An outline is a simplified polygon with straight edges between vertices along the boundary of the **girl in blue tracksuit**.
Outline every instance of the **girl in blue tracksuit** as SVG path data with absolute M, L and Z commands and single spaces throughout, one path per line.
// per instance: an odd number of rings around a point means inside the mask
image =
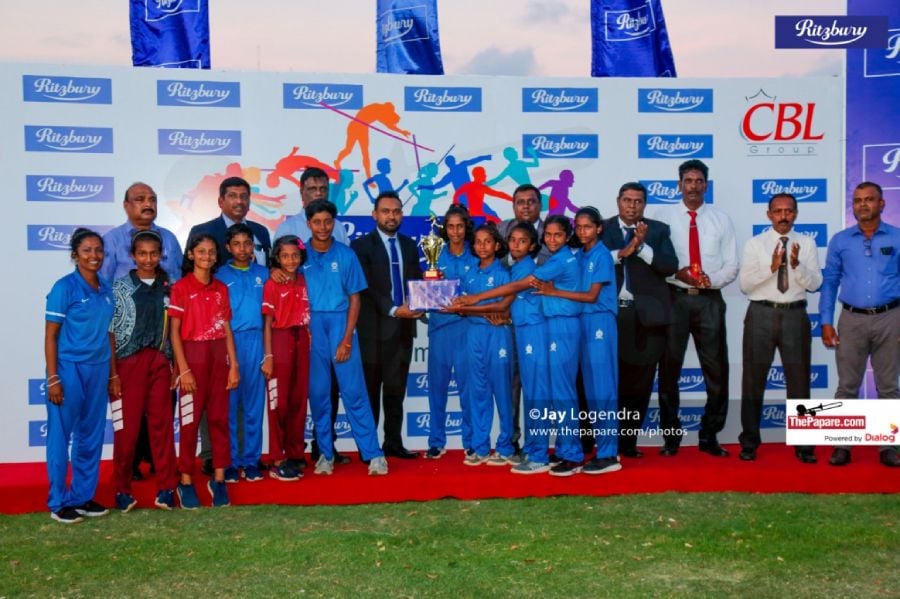
M 114 300 L 108 283 L 99 276 L 104 256 L 104 245 L 99 233 L 79 227 L 70 237 L 71 256 L 76 266 L 75 271 L 58 280 L 47 296 L 45 336 L 46 379 L 48 420 L 47 425 L 47 466 L 50 485 L 48 503 L 52 519 L 62 523 L 76 523 L 87 517 L 106 515 L 108 510 L 93 500 L 97 485 L 107 411 L 108 391 L 118 396 L 121 389 L 111 363 L 112 342 L 108 332 L 114 313 Z M 67 485 L 67 474 L 70 460 L 72 469 L 71 483 Z
M 579 254 L 582 276 L 580 290 L 576 292 L 555 289 L 550 285 L 542 286 L 542 292 L 549 297 L 560 297 L 583 303 L 583 310 L 580 317 L 581 365 L 589 414 L 597 447 L 595 458 L 585 465 L 583 471 L 588 474 L 603 474 L 621 469 L 617 456 L 617 384 L 618 380 L 617 359 L 617 303 L 614 265 L 610 252 L 599 239 L 602 229 L 602 220 L 599 212 L 593 207 L 585 207 L 576 212 L 575 227 L 577 240 L 581 248 Z
M 466 377 L 465 363 L 467 354 L 463 349 L 466 343 L 467 321 L 458 314 L 443 312 L 429 313 L 428 338 L 428 394 L 430 418 L 427 458 L 438 459 L 445 453 L 448 393 L 451 374 L 454 378 L 462 412 L 462 443 L 465 450 L 472 450 L 472 434 L 467 403 L 468 395 L 463 393 Z M 470 251 L 474 226 L 465 207 L 451 204 L 444 217 L 441 235 L 447 243 L 440 255 L 436 265 L 445 280 L 459 279 L 462 283 L 470 271 L 478 267 L 478 258 Z

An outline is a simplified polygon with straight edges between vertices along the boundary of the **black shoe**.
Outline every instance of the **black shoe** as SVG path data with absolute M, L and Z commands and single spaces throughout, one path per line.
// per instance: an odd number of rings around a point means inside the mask
M 643 458 L 644 454 L 639 449 L 635 448 L 626 448 L 628 449 L 623 449 L 619 452 L 622 457 L 638 459 Z
M 143 480 L 143 476 L 142 473 L 138 467 L 133 468 L 132 479 L 134 481 L 139 481 Z
M 900 457 L 895 449 L 890 448 L 880 452 L 880 462 L 884 465 L 890 467 L 900 467 Z
M 74 508 L 78 515 L 86 517 L 99 517 L 107 515 L 110 512 L 105 507 L 93 500 L 89 500 L 88 502 Z
M 212 460 L 211 458 L 207 458 L 203 460 L 201 468 L 201 473 L 206 476 L 212 477 L 214 474 L 214 470 Z
M 57 511 L 51 513 L 51 518 L 56 521 L 65 524 L 72 524 L 82 522 L 83 518 L 73 507 L 64 507 Z
M 335 465 L 345 465 L 351 463 L 352 459 L 348 456 L 339 453 L 335 450 L 333 454 L 333 457 Z
M 304 457 L 297 459 L 288 459 L 284 462 L 292 469 L 297 472 L 301 473 L 307 468 L 308 464 Z
M 851 457 L 850 450 L 843 448 L 836 448 L 833 452 L 831 457 L 829 460 L 829 464 L 833 466 L 844 466 L 850 463 Z
M 712 440 L 704 443 L 700 443 L 699 447 L 699 451 L 707 453 L 715 457 L 728 457 L 729 452 L 719 445 L 718 441 Z
M 661 448 L 659 452 L 661 456 L 670 457 L 676 456 L 678 454 L 679 448 L 677 445 L 670 445 L 668 444 Z
M 551 454 L 550 456 L 549 454 L 548 460 L 550 464 L 558 464 L 562 462 L 563 460 L 555 454 Z
M 801 463 L 812 464 L 817 463 L 817 459 L 812 449 L 805 449 L 795 448 L 795 456 Z
M 384 453 L 386 457 L 394 457 L 402 459 L 415 459 L 419 457 L 419 453 L 409 451 L 401 445 L 397 446 L 391 446 L 387 445 L 383 447 Z
M 260 459 L 257 464 L 257 468 L 261 471 L 267 471 L 269 468 L 269 464 L 265 463 L 264 461 Z
M 756 450 L 752 448 L 742 448 L 739 454 L 739 459 L 745 461 L 754 461 L 756 458 Z

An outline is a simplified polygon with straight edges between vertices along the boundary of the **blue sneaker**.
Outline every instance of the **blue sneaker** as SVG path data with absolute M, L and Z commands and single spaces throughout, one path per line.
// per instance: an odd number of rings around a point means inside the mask
M 178 484 L 176 491 L 182 509 L 193 510 L 200 508 L 201 506 L 200 502 L 193 484 Z
M 216 481 L 212 480 L 207 483 L 207 487 L 212 498 L 212 507 L 224 507 L 230 505 L 226 485 L 224 481 Z
M 238 468 L 233 466 L 230 466 L 225 469 L 224 477 L 225 483 L 238 483 L 240 479 L 240 472 Z
M 166 510 L 171 510 L 176 507 L 175 498 L 175 491 L 171 489 L 159 491 L 154 502 L 155 507 Z
M 137 502 L 131 494 L 118 492 L 115 497 L 116 508 L 123 513 L 127 513 L 133 509 L 137 504 Z
M 253 465 L 244 467 L 243 472 L 243 476 L 247 481 L 252 482 L 262 481 L 264 477 L 259 469 L 256 465 Z
M 284 464 L 278 465 L 273 464 L 270 468 L 269 473 L 270 477 L 276 480 L 283 481 L 295 481 L 302 477 L 302 473 L 294 469 L 285 462 Z

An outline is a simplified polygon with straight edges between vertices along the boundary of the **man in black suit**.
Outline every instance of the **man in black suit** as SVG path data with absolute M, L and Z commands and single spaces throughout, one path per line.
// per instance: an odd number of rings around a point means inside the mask
M 402 218 L 402 203 L 395 191 L 384 191 L 376 197 L 373 217 L 376 222 L 376 230 L 353 241 L 350 246 L 358 256 L 368 283 L 368 288 L 361 293 L 361 306 L 357 327 L 366 383 L 374 417 L 377 426 L 382 402 L 384 410 L 384 451 L 386 456 L 410 459 L 418 457 L 418 453 L 409 451 L 403 446 L 402 437 L 403 406 L 417 320 L 421 313 L 409 311 L 406 299 L 407 280 L 420 279 L 422 275 L 416 243 L 409 237 L 398 233 Z
M 221 215 L 209 221 L 192 227 L 189 234 L 189 239 L 196 233 L 209 233 L 217 240 L 219 250 L 217 260 L 217 265 L 222 266 L 230 256 L 225 245 L 225 232 L 232 224 L 243 223 L 250 227 L 254 236 L 254 251 L 257 262 L 263 266 L 267 265 L 271 244 L 269 232 L 265 226 L 245 219 L 249 211 L 251 190 L 249 183 L 241 177 L 228 177 L 222 181 L 219 187 L 218 205 L 221 211 Z
M 611 251 L 615 266 L 619 309 L 617 319 L 618 324 L 619 408 L 638 413 L 638 418 L 620 419 L 619 453 L 626 457 L 639 458 L 643 455 L 637 448 L 637 432 L 641 427 L 650 399 L 656 369 L 666 345 L 667 327 L 672 321 L 672 304 L 665 278 L 677 272 L 678 260 L 671 241 L 669 226 L 659 221 L 643 218 L 647 194 L 643 184 L 630 182 L 621 186 L 617 200 L 618 216 L 603 221 L 602 241 Z

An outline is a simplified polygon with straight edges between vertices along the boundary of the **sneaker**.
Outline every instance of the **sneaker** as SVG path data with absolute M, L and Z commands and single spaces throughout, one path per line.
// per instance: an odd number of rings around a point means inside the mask
M 438 459 L 442 457 L 446 453 L 446 449 L 444 448 L 430 447 L 425 454 L 425 459 Z
M 489 459 L 489 456 L 483 456 L 478 454 L 473 451 L 470 455 L 469 453 L 464 460 L 464 465 L 471 466 L 478 466 L 487 463 Z
M 301 478 L 302 474 L 295 470 L 286 462 L 280 465 L 271 465 L 269 472 L 269 476 L 275 480 L 286 481 L 295 481 Z
M 582 470 L 585 474 L 606 474 L 621 470 L 622 466 L 616 457 L 608 457 L 606 458 L 596 458 L 585 464 Z
M 335 450 L 333 460 L 337 465 L 345 465 L 351 463 L 352 459 L 348 456 L 339 453 Z
M 373 476 L 388 475 L 388 466 L 387 462 L 385 458 L 381 456 L 371 459 L 368 469 L 368 474 Z
M 513 465 L 519 463 L 515 455 L 504 456 L 494 451 L 490 456 L 487 461 L 487 465 L 492 466 L 500 466 Z
M 315 465 L 314 474 L 320 474 L 331 475 L 333 472 L 334 464 L 334 460 L 327 459 L 324 455 L 321 455 Z
M 549 456 L 549 463 L 552 464 L 558 464 L 562 462 L 563 461 L 561 457 L 560 457 L 554 453 Z
M 580 472 L 582 469 L 579 463 L 577 462 L 567 460 L 563 460 L 550 468 L 549 474 L 553 476 L 566 477 L 574 475 Z
M 529 461 L 524 461 L 516 465 L 510 471 L 515 474 L 519 474 L 528 475 L 549 472 L 551 468 L 550 464 L 546 463 L 540 463 Z
M 75 510 L 79 515 L 89 517 L 100 517 L 108 514 L 109 510 L 93 500 L 89 500 L 89 501 L 80 506 L 75 507 Z
M 512 455 L 508 457 L 506 463 L 512 466 L 518 465 L 527 461 L 527 454 L 522 454 L 521 452 Z
M 287 459 L 285 463 L 294 470 L 301 473 L 307 468 L 308 464 L 305 458 L 302 457 L 297 459 Z
M 239 482 L 241 477 L 240 474 L 240 470 L 236 467 L 230 466 L 225 469 L 224 478 L 225 482 L 231 484 Z
M 159 491 L 154 501 L 154 505 L 160 509 L 171 510 L 176 507 L 175 498 L 175 491 L 171 489 Z
M 131 494 L 119 492 L 120 493 L 116 493 L 115 500 L 116 508 L 123 513 L 127 513 L 133 509 L 137 504 L 137 502 Z
M 263 480 L 264 477 L 258 467 L 254 465 L 244 467 L 242 474 L 243 478 L 249 482 L 255 482 Z
M 212 498 L 212 507 L 225 507 L 230 505 L 225 481 L 220 481 L 210 480 L 207 484 L 207 488 Z
M 83 518 L 73 507 L 64 507 L 57 511 L 51 513 L 51 518 L 56 521 L 65 524 L 72 524 L 82 522 Z
M 193 484 L 178 484 L 176 491 L 182 509 L 193 510 L 200 508 L 201 506 L 200 502 Z

